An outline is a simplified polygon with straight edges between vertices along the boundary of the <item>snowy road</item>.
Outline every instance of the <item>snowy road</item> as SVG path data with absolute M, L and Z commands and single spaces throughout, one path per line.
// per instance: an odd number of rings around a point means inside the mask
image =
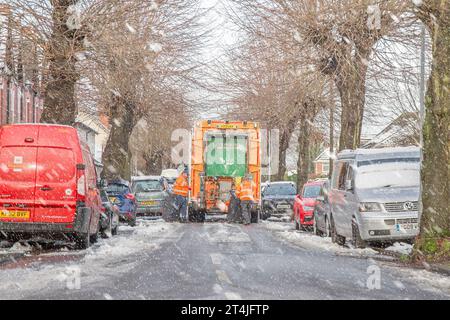
M 377 253 L 370 250 L 361 251 L 336 247 L 327 240 L 293 230 L 289 224 L 270 222 L 247 226 L 233 225 L 217 222 L 201 224 L 170 224 L 160 221 L 141 221 L 137 228 L 122 227 L 118 237 L 101 241 L 86 252 L 65 250 L 21 258 L 0 265 L 0 299 L 232 299 L 450 299 L 450 278 L 433 273 L 400 267 L 391 262 L 377 260 Z

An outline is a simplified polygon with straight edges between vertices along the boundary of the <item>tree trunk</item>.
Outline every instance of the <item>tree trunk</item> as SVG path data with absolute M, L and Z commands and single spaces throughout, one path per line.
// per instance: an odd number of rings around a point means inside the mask
M 438 259 L 448 259 L 450 255 L 450 132 L 450 106 L 449 83 L 450 57 L 450 13 L 445 0 L 434 4 L 437 8 L 433 15 L 438 18 L 438 22 L 429 21 L 425 20 L 433 40 L 433 57 L 432 70 L 425 100 L 426 114 L 423 129 L 423 159 L 421 175 L 422 189 L 422 209 L 420 234 L 417 240 L 416 247 L 421 254 Z
M 308 180 L 309 166 L 310 157 L 309 153 L 310 135 L 310 126 L 307 120 L 306 112 L 300 115 L 300 128 L 298 138 L 298 150 L 297 173 L 297 190 L 299 194 L 303 186 Z
M 362 63 L 361 56 L 354 61 L 346 61 L 340 70 L 336 79 L 336 85 L 340 94 L 341 106 L 341 130 L 339 144 L 339 151 L 346 149 L 355 149 L 360 146 L 361 134 L 365 100 L 365 91 L 366 87 L 365 83 L 367 68 L 366 64 Z
M 149 175 L 159 175 L 161 172 L 163 168 L 163 157 L 164 155 L 162 150 L 156 150 L 151 153 L 143 155 L 145 156 L 146 170 Z
M 287 168 L 286 165 L 286 154 L 289 147 L 290 140 L 293 132 L 295 128 L 295 125 L 298 120 L 294 115 L 288 122 L 285 129 L 283 131 L 280 138 L 279 151 L 279 155 L 278 172 L 276 176 L 276 180 L 280 181 L 284 180 Z
M 41 118 L 41 122 L 46 123 L 55 123 L 69 125 L 73 125 L 77 115 L 77 111 L 75 97 L 75 87 L 79 77 L 78 73 L 75 66 L 76 62 L 75 53 L 82 49 L 82 37 L 76 29 L 69 29 L 68 20 L 71 15 L 68 11 L 69 7 L 77 3 L 79 0 L 52 0 L 53 9 L 52 16 L 53 28 L 50 42 L 44 54 L 46 59 L 49 63 L 49 73 L 46 81 L 44 99 L 44 109 Z
M 134 113 L 133 105 L 127 102 L 124 98 L 114 95 L 111 116 L 113 120 L 111 126 L 111 130 L 105 149 L 103 156 L 103 160 L 104 168 L 102 172 L 102 178 L 109 180 L 121 178 L 129 181 L 131 177 L 131 154 L 129 150 L 129 142 L 133 129 L 137 122 Z

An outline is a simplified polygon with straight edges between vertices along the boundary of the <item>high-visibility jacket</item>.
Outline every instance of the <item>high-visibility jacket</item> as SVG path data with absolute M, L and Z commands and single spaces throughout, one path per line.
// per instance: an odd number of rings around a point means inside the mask
M 256 184 L 252 181 L 244 180 L 239 187 L 239 189 L 238 196 L 241 201 L 254 201 L 254 194 L 256 190 Z
M 174 194 L 186 197 L 188 196 L 189 187 L 187 178 L 183 175 L 180 175 L 176 180 L 173 186 L 173 190 L 172 188 Z

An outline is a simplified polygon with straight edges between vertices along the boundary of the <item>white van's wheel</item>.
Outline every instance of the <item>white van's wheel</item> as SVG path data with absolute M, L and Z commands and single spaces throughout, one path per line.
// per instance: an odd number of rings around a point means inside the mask
M 353 221 L 352 224 L 352 237 L 353 243 L 356 248 L 366 248 L 367 246 L 366 242 L 362 239 L 360 233 L 359 228 Z

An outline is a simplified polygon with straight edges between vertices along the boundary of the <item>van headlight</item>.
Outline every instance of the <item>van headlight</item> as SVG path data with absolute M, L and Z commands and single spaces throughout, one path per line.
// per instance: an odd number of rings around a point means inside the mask
M 378 203 L 367 202 L 365 203 L 360 203 L 359 207 L 359 211 L 362 212 L 378 212 L 382 210 L 381 205 Z

